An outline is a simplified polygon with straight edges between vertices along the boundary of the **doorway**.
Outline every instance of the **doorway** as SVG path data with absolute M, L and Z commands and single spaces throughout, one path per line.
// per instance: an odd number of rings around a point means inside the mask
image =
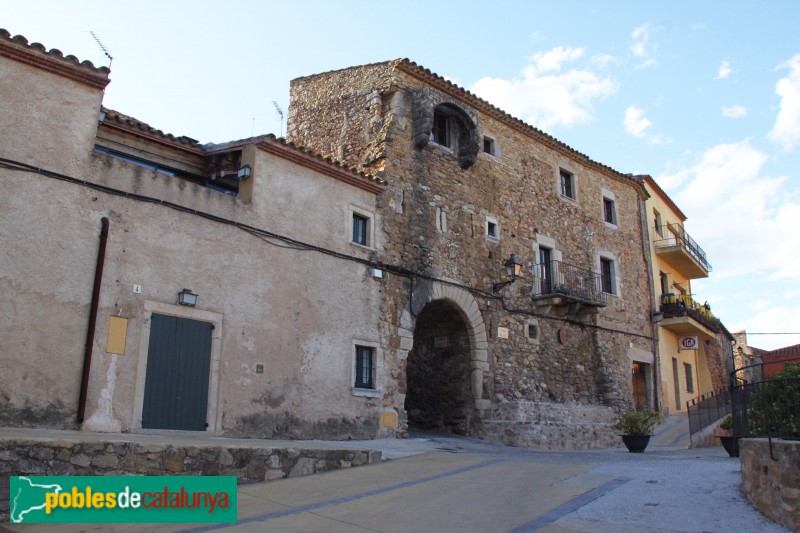
M 466 322 L 458 308 L 450 302 L 443 300 L 436 300 L 428 303 L 417 317 L 414 333 L 413 349 L 409 353 L 407 361 L 407 388 L 405 405 L 409 426 L 419 429 L 464 435 L 471 435 L 478 420 L 471 381 L 470 358 L 470 338 Z
M 637 411 L 641 411 L 649 408 L 647 390 L 647 373 L 649 365 L 645 363 L 634 361 L 632 364 L 632 387 L 634 406 Z
M 151 318 L 142 413 L 142 428 L 199 431 L 205 431 L 208 426 L 207 419 L 212 334 L 214 327 L 212 323 L 167 315 L 152 313 Z

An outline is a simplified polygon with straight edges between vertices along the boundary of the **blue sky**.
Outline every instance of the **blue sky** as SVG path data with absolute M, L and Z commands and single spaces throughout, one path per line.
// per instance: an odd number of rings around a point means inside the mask
M 99 66 L 110 63 L 89 32 L 94 31 L 113 56 L 111 82 L 106 92 L 105 105 L 175 135 L 186 135 L 202 142 L 222 142 L 257 134 L 286 132 L 273 103 L 287 111 L 290 79 L 344 67 L 406 57 L 468 89 L 492 103 L 618 171 L 651 174 L 687 214 L 686 230 L 705 250 L 714 270 L 708 279 L 693 282 L 694 299 L 707 302 L 731 331 L 800 333 L 800 38 L 796 28 L 800 15 L 800 1 L 676 1 L 661 3 L 636 1 L 482 2 L 248 1 L 0 1 L 0 27 Z M 800 335 L 750 335 L 750 344 L 769 349 L 800 343 Z

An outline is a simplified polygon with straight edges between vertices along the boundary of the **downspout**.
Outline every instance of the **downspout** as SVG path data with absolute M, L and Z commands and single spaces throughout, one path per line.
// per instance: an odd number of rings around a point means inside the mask
M 104 216 L 101 220 L 100 244 L 98 251 L 89 319 L 84 355 L 77 417 L 77 421 L 80 425 L 84 422 L 88 390 L 89 377 L 90 373 L 93 348 L 102 278 L 109 227 L 109 219 Z
M 650 303 L 650 316 L 649 320 L 651 325 L 654 362 L 652 373 L 653 373 L 653 392 L 654 410 L 659 410 L 659 403 L 658 392 L 660 381 L 659 377 L 660 361 L 660 355 L 658 352 L 658 328 L 657 324 L 653 322 L 653 313 L 657 311 L 654 306 L 654 294 L 655 290 L 649 246 L 650 241 L 649 234 L 649 226 L 646 221 L 646 213 L 643 213 L 643 208 L 644 202 L 641 197 L 637 195 L 638 201 L 638 211 L 640 224 L 642 243 L 642 250 L 646 268 L 648 284 L 648 292 Z

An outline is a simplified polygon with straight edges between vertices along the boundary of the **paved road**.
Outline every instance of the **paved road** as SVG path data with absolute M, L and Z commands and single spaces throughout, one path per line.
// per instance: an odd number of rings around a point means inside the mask
M 379 465 L 335 471 L 308 477 L 239 486 L 239 521 L 236 525 L 186 526 L 147 526 L 146 531 L 299 532 L 549 532 L 726 532 L 731 531 L 769 533 L 787 531 L 754 510 L 740 492 L 740 469 L 738 459 L 730 459 L 720 447 L 691 450 L 652 445 L 645 454 L 630 454 L 624 449 L 577 452 L 537 452 L 464 438 L 423 435 L 411 439 L 363 442 L 363 446 L 381 447 L 390 459 Z M 16 531 L 143 531 L 143 526 L 27 526 L 7 526 Z

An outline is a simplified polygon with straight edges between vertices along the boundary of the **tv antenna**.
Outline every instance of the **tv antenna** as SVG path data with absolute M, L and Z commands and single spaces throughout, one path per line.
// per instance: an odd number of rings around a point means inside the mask
M 282 130 L 283 123 L 284 113 L 283 111 L 276 101 L 273 101 L 273 104 L 276 110 L 277 115 L 280 117 L 280 137 L 283 137 L 283 128 Z
M 105 55 L 109 60 L 108 68 L 110 69 L 113 58 L 110 54 L 107 48 L 104 44 L 92 30 L 90 33 L 101 49 Z

